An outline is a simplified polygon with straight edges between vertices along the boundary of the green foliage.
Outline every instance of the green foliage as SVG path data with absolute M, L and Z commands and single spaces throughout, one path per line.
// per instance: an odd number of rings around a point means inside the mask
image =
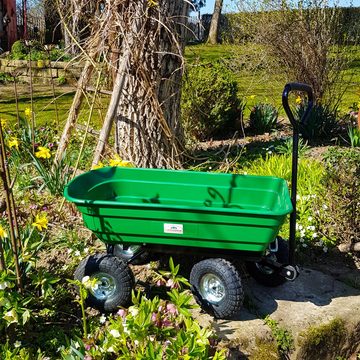
M 291 156 L 285 155 L 268 155 L 264 158 L 258 158 L 243 168 L 243 172 L 256 175 L 275 176 L 285 179 L 290 186 L 291 178 Z M 323 175 L 324 169 L 320 162 L 304 158 L 299 159 L 298 180 L 298 193 L 302 196 L 316 194 L 319 187 L 319 181 Z
M 75 301 L 80 305 L 82 314 L 83 335 L 86 339 L 88 335 L 87 315 L 86 317 L 85 308 L 85 301 L 88 296 L 88 290 L 94 287 L 95 284 L 93 279 L 92 281 L 89 276 L 86 276 L 82 281 L 76 280 L 72 280 L 68 279 L 68 283 L 75 285 L 78 291 L 79 296 Z
M 65 185 L 69 182 L 70 178 L 69 168 L 66 163 L 66 159 L 65 154 L 59 162 L 50 164 L 45 160 L 39 158 L 29 153 L 30 157 L 32 158 L 32 162 L 38 174 L 38 178 L 42 181 L 44 186 L 46 186 L 49 191 L 51 195 L 58 196 L 62 196 Z
M 66 61 L 70 60 L 70 56 L 64 52 L 65 51 L 57 47 L 53 48 L 49 51 L 45 51 L 43 46 L 39 42 L 35 41 L 31 41 L 28 47 L 23 40 L 17 40 L 13 45 L 11 49 L 11 53 L 10 55 L 11 59 L 16 60 L 28 60 L 31 58 L 32 61 L 43 60 L 48 60 L 55 61 L 59 60 Z
M 82 308 L 83 317 L 84 341 L 77 338 L 72 339 L 67 347 L 61 353 L 63 359 L 70 360 L 87 357 L 94 360 L 111 359 L 115 353 L 119 358 L 134 359 L 138 358 L 153 359 L 202 359 L 225 360 L 225 355 L 223 351 L 216 352 L 213 348 L 214 340 L 214 335 L 212 331 L 206 328 L 202 328 L 193 318 L 190 310 L 196 306 L 189 290 L 181 290 L 182 284 L 187 285 L 188 283 L 185 279 L 178 275 L 179 267 L 174 265 L 173 260 L 169 259 L 170 271 L 162 274 L 161 278 L 171 289 L 168 293 L 169 300 L 163 300 L 156 296 L 152 299 L 148 299 L 139 292 L 133 294 L 132 299 L 133 305 L 126 309 L 120 309 L 114 317 L 110 316 L 106 322 L 106 326 L 101 328 L 95 327 L 93 331 L 87 335 L 86 315 L 84 309 L 84 301 L 87 295 L 87 290 L 93 285 L 90 278 L 84 278 L 82 282 L 69 280 L 72 283 L 79 287 L 79 299 L 77 300 Z
M 225 359 L 225 355 L 221 352 L 215 352 L 211 355 L 211 339 L 213 335 L 212 331 L 200 327 L 187 310 L 190 305 L 191 296 L 187 293 L 181 293 L 176 289 L 171 289 L 172 302 L 156 298 L 150 300 L 138 294 L 133 296 L 134 305 L 125 310 L 121 308 L 115 317 L 110 317 L 105 328 L 98 329 L 84 340 L 83 345 L 80 339 L 77 347 L 74 343 L 62 351 L 62 359 L 75 359 L 79 356 L 83 357 L 87 356 L 93 359 L 111 359 L 113 352 L 122 358 L 171 359 Z
M 350 244 L 360 240 L 360 205 L 359 201 L 360 195 L 360 188 L 359 184 L 360 174 L 360 149 L 356 148 L 340 149 L 342 148 L 330 148 L 325 155 L 325 165 L 326 171 L 323 180 L 323 190 L 314 205 L 314 212 L 317 220 L 321 227 L 321 231 L 328 238 L 340 243 L 345 243 Z
M 292 137 L 289 137 L 284 140 L 283 140 L 281 144 L 277 145 L 275 148 L 276 153 L 277 153 L 289 156 L 292 155 L 293 141 Z M 307 144 L 308 143 L 301 138 L 299 140 L 298 149 L 298 153 L 299 157 L 303 157 L 304 156 L 309 152 L 310 148 Z
M 0 72 L 0 84 L 5 84 L 9 82 L 12 82 L 13 80 L 11 76 L 6 73 L 4 73 Z
M 300 132 L 304 138 L 308 140 L 325 139 L 330 139 L 338 133 L 339 129 L 339 124 L 337 118 L 337 109 L 332 109 L 328 106 L 325 106 L 316 104 L 312 109 L 306 124 L 300 124 Z M 307 102 L 296 107 L 296 118 L 301 119 L 307 107 Z
M 200 140 L 207 140 L 214 136 L 223 135 L 236 126 L 235 122 L 240 119 L 242 110 L 244 106 L 238 96 L 238 89 L 237 84 L 231 71 L 225 66 L 219 62 L 211 65 L 202 64 L 197 66 L 192 66 L 184 78 L 182 93 L 181 109 L 182 111 L 182 120 L 185 132 L 190 137 L 194 137 Z
M 278 112 L 273 105 L 264 103 L 260 103 L 255 105 L 252 109 L 250 115 L 250 120 L 249 124 L 251 129 L 258 134 L 262 134 L 266 132 L 271 132 L 276 128 L 278 116 Z
M 0 332 L 8 327 L 12 324 L 16 325 L 20 324 L 24 325 L 30 319 L 31 313 L 30 309 L 27 307 L 32 300 L 31 296 L 25 296 L 19 293 L 16 288 L 15 277 L 10 273 L 6 271 L 1 271 L 0 274 Z
M 41 360 L 45 358 L 42 353 L 39 349 L 35 355 L 32 349 L 28 349 L 23 347 L 21 347 L 21 342 L 19 341 L 15 341 L 15 343 L 11 345 L 8 341 L 4 344 L 0 344 L 0 359 L 5 360 Z
M 288 353 L 292 350 L 294 349 L 294 340 L 292 334 L 287 330 L 279 326 L 278 322 L 270 318 L 270 316 L 266 316 L 264 320 L 265 324 L 270 327 L 273 336 L 277 344 L 279 351 L 284 354 Z
M 326 207 L 324 198 L 321 194 L 327 190 L 321 182 L 325 174 L 324 166 L 319 162 L 312 159 L 304 158 L 300 158 L 298 166 L 297 218 L 297 227 L 296 236 L 300 247 L 306 247 L 310 244 L 322 247 L 324 251 L 327 251 L 328 247 L 333 245 L 333 240 L 323 234 L 321 224 L 318 219 L 317 212 L 313 205 L 317 201 L 321 207 Z M 266 176 L 276 176 L 285 179 L 291 186 L 291 171 L 292 159 L 290 155 L 266 155 L 265 158 L 258 158 L 242 169 L 242 172 L 250 174 Z M 288 237 L 288 222 L 283 225 L 281 232 L 281 236 Z
M 345 325 L 343 319 L 336 318 L 326 324 L 323 324 L 319 326 L 312 326 L 305 331 L 300 334 L 300 345 L 304 348 L 306 352 L 315 354 L 316 353 L 319 357 L 323 351 L 329 351 L 329 349 L 333 349 L 336 351 L 338 348 L 338 344 L 342 338 L 346 337 L 346 332 Z
M 348 127 L 348 136 L 350 141 L 351 147 L 360 147 L 360 128 L 356 127 L 350 127 L 352 126 Z
M 25 59 L 27 54 L 28 54 L 28 50 L 23 40 L 17 40 L 19 41 L 15 41 L 11 49 L 11 58 L 15 60 L 21 60 Z
M 65 76 L 59 76 L 57 80 L 59 86 L 66 84 L 67 81 Z

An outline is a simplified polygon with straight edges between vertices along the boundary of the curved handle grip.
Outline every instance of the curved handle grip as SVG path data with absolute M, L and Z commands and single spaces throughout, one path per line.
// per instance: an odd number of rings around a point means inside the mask
M 295 131 L 298 131 L 299 127 L 299 124 L 305 124 L 309 116 L 311 110 L 313 106 L 313 92 L 311 86 L 301 83 L 287 83 L 284 88 L 282 98 L 282 103 L 285 111 Z M 290 108 L 288 100 L 288 96 L 291 91 L 298 91 L 307 93 L 308 98 L 308 102 L 306 110 L 302 116 L 299 122 L 297 122 Z

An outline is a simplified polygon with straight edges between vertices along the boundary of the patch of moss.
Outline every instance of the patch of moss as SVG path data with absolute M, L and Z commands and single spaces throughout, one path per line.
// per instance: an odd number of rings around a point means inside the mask
M 347 333 L 343 319 L 336 318 L 326 324 L 323 324 L 319 326 L 313 326 L 309 327 L 305 332 L 300 333 L 298 342 L 302 349 L 301 352 L 309 355 L 312 354 L 318 354 L 318 356 L 331 352 L 331 353 L 335 354 L 340 348 L 344 338 L 346 338 Z
M 257 338 L 256 341 L 256 348 L 253 353 L 249 356 L 249 360 L 280 360 L 281 358 L 276 342 L 272 341 L 267 341 Z

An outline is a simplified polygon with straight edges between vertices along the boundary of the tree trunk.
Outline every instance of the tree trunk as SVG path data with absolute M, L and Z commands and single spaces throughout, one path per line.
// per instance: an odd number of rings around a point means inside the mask
M 139 167 L 181 168 L 182 130 L 180 124 L 180 94 L 182 71 L 182 58 L 185 23 L 188 12 L 188 3 L 184 0 L 171 1 L 161 0 L 154 6 L 149 6 L 150 2 L 146 0 L 139 1 L 129 1 L 128 6 L 133 8 L 132 13 L 136 15 L 138 6 L 143 8 L 145 12 L 142 21 L 141 39 L 138 35 L 137 43 L 131 54 L 129 65 L 125 74 L 126 79 L 125 86 L 122 90 L 117 110 L 116 125 L 116 140 L 120 157 L 133 163 Z M 122 49 L 128 47 L 126 39 L 122 39 Z M 132 38 L 128 33 L 127 37 Z
M 218 34 L 220 18 L 223 4 L 223 0 L 215 0 L 214 12 L 213 13 L 211 21 L 208 39 L 208 43 L 213 45 L 218 43 Z

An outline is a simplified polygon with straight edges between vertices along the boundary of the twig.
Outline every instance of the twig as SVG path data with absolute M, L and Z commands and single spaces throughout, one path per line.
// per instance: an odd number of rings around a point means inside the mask
M 19 235 L 17 227 L 17 223 L 16 212 L 14 201 L 11 190 L 9 186 L 9 179 L 10 179 L 8 170 L 7 165 L 3 134 L 2 126 L 0 121 L 0 135 L 1 151 L 0 158 L 1 168 L 0 173 L 3 183 L 5 195 L 6 204 L 7 208 L 6 209 L 8 217 L 10 234 L 11 244 L 14 259 L 16 275 L 16 281 L 19 290 L 22 294 L 23 290 L 22 278 L 19 264 L 18 253 L 18 246 L 16 237 Z M 14 232 L 16 227 L 16 233 Z
M 94 108 L 94 105 L 96 101 L 96 97 L 98 93 L 97 89 L 98 90 L 100 83 L 102 71 L 98 71 L 98 76 L 96 84 L 95 90 L 90 108 L 88 119 L 86 126 L 84 135 L 80 148 L 76 163 L 75 164 L 72 176 L 70 177 L 72 178 L 74 177 L 76 173 L 82 156 L 86 141 L 88 132 L 89 132 L 90 123 L 92 116 Z M 65 198 L 63 198 L 58 212 L 61 212 L 62 208 L 64 204 Z

